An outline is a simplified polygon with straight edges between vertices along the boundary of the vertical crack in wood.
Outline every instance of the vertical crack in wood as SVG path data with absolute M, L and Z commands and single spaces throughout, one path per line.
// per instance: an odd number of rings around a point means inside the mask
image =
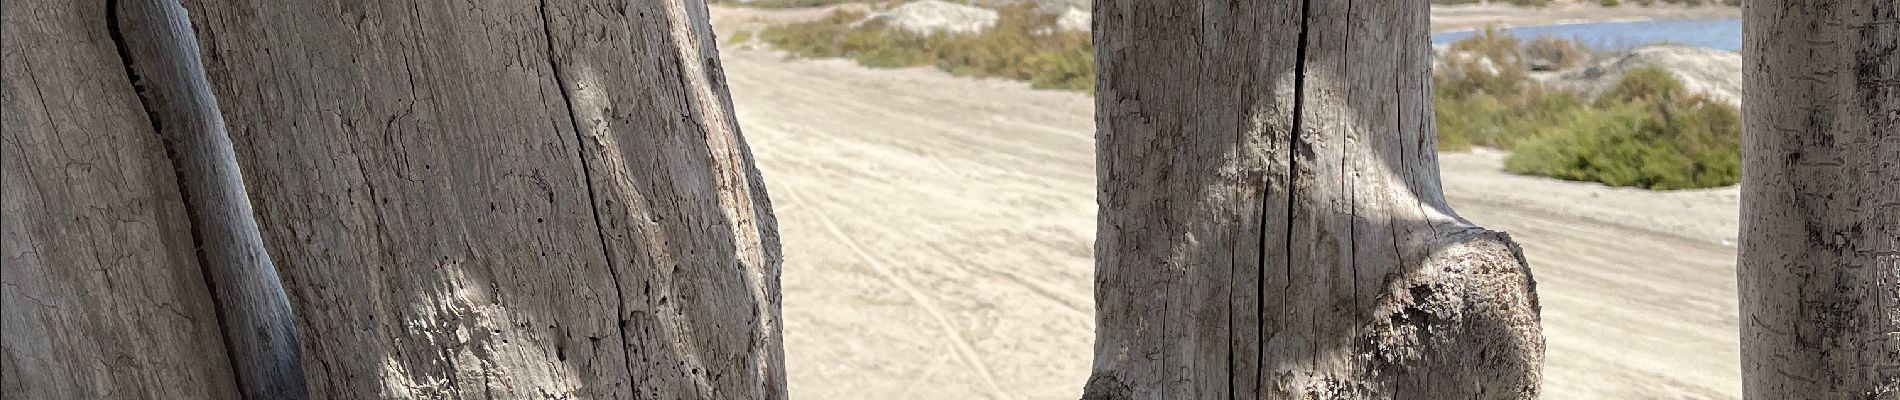
M 1286 219 L 1283 223 L 1284 230 L 1280 257 L 1284 259 L 1284 280 L 1281 295 L 1290 294 L 1294 276 L 1293 271 L 1294 230 L 1298 203 L 1297 198 L 1298 151 L 1304 127 L 1306 62 L 1309 41 L 1311 0 L 1301 0 L 1299 9 L 1295 12 L 1300 24 L 1294 62 L 1291 127 L 1287 132 L 1286 145 L 1282 151 L 1286 158 L 1286 175 L 1280 183 L 1287 192 Z M 1267 394 L 1266 380 L 1267 372 L 1266 360 L 1268 332 L 1265 303 L 1267 290 L 1266 270 L 1268 255 L 1268 240 L 1271 235 L 1266 227 L 1271 225 L 1269 211 L 1274 197 L 1263 192 L 1260 210 L 1260 222 L 1257 234 L 1260 248 L 1257 254 L 1257 267 L 1259 274 L 1256 284 L 1256 340 L 1261 341 L 1256 346 L 1255 390 L 1260 391 L 1256 395 Z M 1272 185 L 1261 185 L 1267 190 L 1272 190 Z
M 587 135 L 584 131 L 568 85 L 569 81 L 563 72 L 557 56 L 547 0 L 539 0 L 539 13 L 543 23 L 543 34 L 546 41 L 547 57 L 551 73 L 565 106 L 576 141 L 576 149 L 583 186 L 587 195 L 588 203 L 596 228 L 596 232 L 607 271 L 612 282 L 616 297 L 615 326 L 622 341 L 620 346 L 624 367 L 627 372 L 629 398 L 638 398 L 638 386 L 631 380 L 640 375 L 635 374 L 634 355 L 629 351 L 633 341 L 627 330 L 627 320 L 626 299 L 617 264 L 614 259 L 603 220 L 587 153 Z
M 1351 337 L 1356 340 L 1360 335 L 1357 328 L 1357 321 L 1364 321 L 1360 305 L 1361 298 L 1359 270 L 1359 233 L 1358 229 L 1361 219 L 1356 186 L 1362 182 L 1354 176 L 1360 172 L 1351 164 L 1354 154 L 1342 153 L 1340 160 L 1340 168 L 1342 188 L 1347 197 L 1348 250 L 1347 254 L 1348 264 L 1351 274 L 1349 278 L 1352 283 L 1353 302 L 1351 309 L 1355 323 Z M 1342 124 L 1340 128 L 1341 137 L 1339 143 L 1346 152 L 1353 148 L 1353 135 L 1354 127 L 1350 125 L 1358 119 L 1355 118 L 1341 118 Z M 1351 58 L 1353 38 L 1357 35 L 1344 35 L 1341 54 Z M 1346 85 L 1344 94 L 1341 98 L 1348 104 L 1342 109 L 1351 109 L 1352 92 L 1357 85 Z M 1348 0 L 1346 4 L 1346 23 L 1348 32 L 1354 15 L 1354 3 Z M 1374 158 L 1385 156 L 1375 150 L 1370 152 Z M 1351 79 L 1346 76 L 1336 79 Z M 1402 110 L 1395 112 L 1403 114 Z
M 1293 279 L 1293 254 L 1295 215 L 1298 203 L 1297 198 L 1298 153 L 1304 131 L 1305 87 L 1310 27 L 1311 0 L 1302 0 L 1299 12 L 1300 26 L 1295 59 L 1292 120 L 1286 151 L 1288 159 L 1287 166 L 1288 213 L 1285 223 L 1286 231 L 1284 247 L 1286 260 L 1285 267 L 1286 280 L 1284 289 L 1290 291 Z M 1263 237 L 1267 234 L 1263 229 L 1261 233 Z
M 184 185 L 187 178 L 181 168 L 176 167 L 177 159 L 175 143 L 162 133 L 163 125 L 147 93 L 142 77 L 135 66 L 121 27 L 120 0 L 106 0 L 105 6 L 107 31 L 116 51 L 125 73 L 128 85 L 132 86 L 152 131 L 158 138 L 172 171 L 176 188 L 186 213 L 189 235 L 193 248 L 194 260 L 205 285 L 208 295 L 216 309 L 223 310 L 229 306 L 216 289 L 215 280 L 205 264 L 205 247 L 199 213 L 190 211 L 195 209 L 190 192 Z M 225 347 L 225 357 L 234 369 L 241 364 L 236 354 L 230 350 L 235 347 L 230 333 L 225 328 L 229 326 L 224 312 L 215 312 L 216 320 L 219 327 L 220 339 Z M 236 387 L 243 388 L 248 386 L 243 373 L 232 373 Z M 240 396 L 246 395 L 245 391 L 240 391 Z

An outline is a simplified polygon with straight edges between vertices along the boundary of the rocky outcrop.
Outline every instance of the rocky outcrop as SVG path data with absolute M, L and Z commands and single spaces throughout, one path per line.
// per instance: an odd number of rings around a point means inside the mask
M 1561 88 L 1580 91 L 1594 96 L 1614 86 L 1627 70 L 1645 67 L 1655 67 L 1669 71 L 1691 92 L 1705 95 L 1716 101 L 1740 106 L 1742 85 L 1742 57 L 1738 52 L 1676 45 L 1650 45 L 1582 67 L 1568 70 L 1542 77 L 1546 83 Z
M 1086 14 L 1091 10 L 1091 0 L 1034 0 L 1039 10 L 1045 13 L 1055 13 L 1066 12 L 1066 10 L 1079 10 Z
M 1071 8 L 1087 11 L 1091 8 L 1092 0 L 963 0 L 958 2 L 979 6 L 994 8 L 1029 3 L 1033 3 L 1040 12 L 1047 14 L 1057 14 Z
M 1715 101 L 1739 106 L 1741 98 L 1741 56 L 1738 52 L 1670 44 L 1659 44 L 1641 47 L 1626 52 L 1603 57 L 1579 67 L 1550 72 L 1539 71 L 1531 65 L 1537 61 L 1518 58 L 1495 60 L 1474 52 L 1452 50 L 1446 45 L 1433 45 L 1433 67 L 1438 74 L 1485 73 L 1494 74 L 1501 72 L 1507 66 L 1522 63 L 1531 71 L 1527 77 L 1555 88 L 1580 92 L 1593 97 L 1615 86 L 1627 71 L 1638 68 L 1655 67 L 1671 72 L 1689 92 L 1704 95 Z
M 928 34 L 939 33 L 963 34 L 980 32 L 994 26 L 998 20 L 998 13 L 994 10 L 975 6 L 953 3 L 937 0 L 920 0 L 907 3 L 869 17 L 867 21 L 881 22 L 893 27 L 916 33 Z
M 1056 25 L 1060 30 L 1069 31 L 1089 31 L 1091 26 L 1091 13 L 1085 4 L 1082 8 L 1071 7 L 1063 10 L 1056 20 Z M 1086 4 L 1086 0 L 1081 1 Z

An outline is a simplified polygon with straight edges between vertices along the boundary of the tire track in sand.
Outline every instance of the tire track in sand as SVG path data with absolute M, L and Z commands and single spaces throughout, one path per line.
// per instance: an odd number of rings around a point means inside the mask
M 934 319 L 949 339 L 956 352 L 982 379 L 997 399 L 1012 399 L 995 380 L 993 373 L 977 354 L 973 347 L 962 335 L 945 313 L 938 309 L 935 300 L 916 288 L 908 281 L 890 270 L 883 259 L 866 250 L 854 239 L 843 231 L 829 214 L 813 207 L 811 214 L 817 216 L 829 233 L 843 243 L 853 252 L 855 257 L 866 263 L 876 273 L 896 286 L 921 307 Z M 774 191 L 799 204 L 812 204 L 798 192 L 781 188 Z

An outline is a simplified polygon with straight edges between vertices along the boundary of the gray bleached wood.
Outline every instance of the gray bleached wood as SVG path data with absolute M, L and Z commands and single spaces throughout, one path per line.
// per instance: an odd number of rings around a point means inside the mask
M 193 248 L 192 233 L 173 169 L 114 46 L 107 0 L 10 1 L 0 8 L 4 39 L 0 135 L 0 237 L 0 339 L 0 397 L 13 399 L 239 399 L 219 329 L 218 317 Z
M 1257 2 L 1115 0 L 1095 2 L 1098 150 L 1097 333 L 1094 372 L 1085 389 L 1085 399 L 1230 398 L 1399 398 L 1410 399 L 1533 398 L 1538 394 L 1543 350 L 1534 283 L 1515 244 L 1505 234 L 1476 227 L 1450 211 L 1439 189 L 1428 72 L 1426 2 L 1280 0 Z
M 784 387 L 778 304 L 778 241 L 765 192 L 733 120 L 702 2 L 694 1 L 619 2 L 586 0 L 431 2 L 189 0 L 206 67 L 236 148 L 263 233 L 298 315 L 306 378 L 315 398 L 782 398 Z
M 1892 399 L 1900 395 L 1900 13 L 1900 3 L 1888 0 L 1804 1 L 1748 1 L 1744 10 L 1744 123 L 1742 203 L 1738 276 L 1744 397 L 1751 399 Z

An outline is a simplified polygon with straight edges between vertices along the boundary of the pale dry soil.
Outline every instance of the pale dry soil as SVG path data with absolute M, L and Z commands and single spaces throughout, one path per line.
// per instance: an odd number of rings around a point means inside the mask
M 766 179 L 778 215 L 786 256 L 783 278 L 787 360 L 792 396 L 801 399 L 1076 399 L 1090 369 L 1093 319 L 1091 258 L 1095 219 L 1092 99 L 1080 93 L 1032 90 L 1022 83 L 958 78 L 930 69 L 871 70 L 844 60 L 795 60 L 756 46 L 723 45 L 722 55 L 739 119 Z M 1737 196 L 1734 188 L 1661 193 L 1513 175 L 1501 171 L 1502 153 L 1482 151 L 1441 154 L 1447 195 L 1460 214 L 1486 227 L 1510 232 L 1522 245 L 1538 281 L 1548 342 L 1545 399 L 1738 398 L 1740 390 L 1734 272 Z M 763 13 L 720 8 L 713 15 L 722 31 L 759 22 Z

